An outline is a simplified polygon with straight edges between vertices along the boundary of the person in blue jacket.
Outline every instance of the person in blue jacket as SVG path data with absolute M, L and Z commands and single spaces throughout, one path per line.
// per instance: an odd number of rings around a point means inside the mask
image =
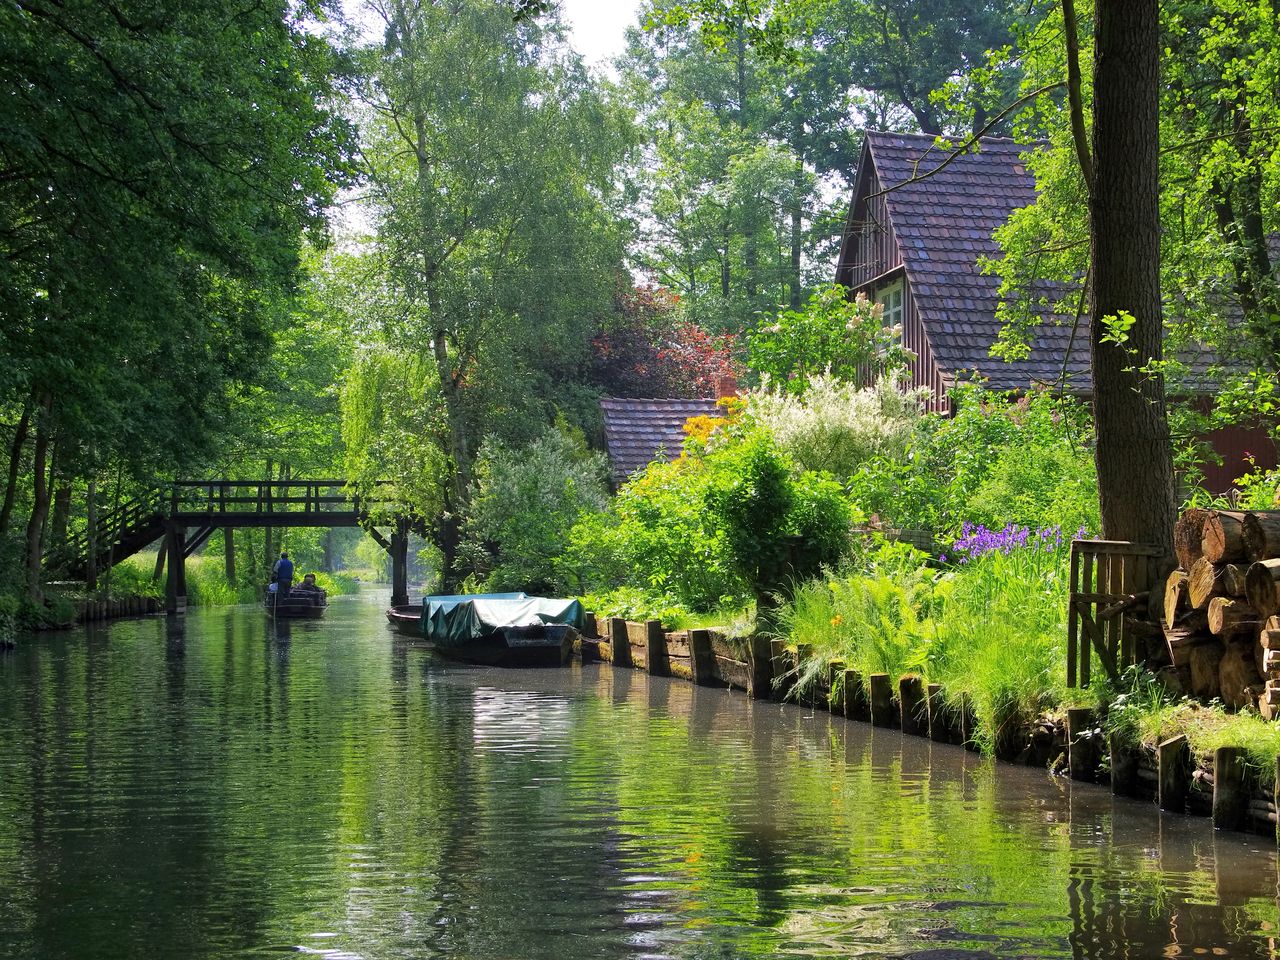
M 289 558 L 287 551 L 282 551 L 281 555 L 274 565 L 273 570 L 278 586 L 278 596 L 282 597 L 287 595 L 291 587 L 294 569 L 293 563 Z

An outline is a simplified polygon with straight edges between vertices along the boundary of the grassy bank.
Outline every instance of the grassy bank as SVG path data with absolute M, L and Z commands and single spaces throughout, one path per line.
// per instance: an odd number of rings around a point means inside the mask
M 218 606 L 258 602 L 263 594 L 261 584 L 229 583 L 221 559 L 197 555 L 186 559 L 187 603 L 191 606 Z M 165 580 L 153 581 L 152 576 L 155 568 L 156 554 L 152 552 L 138 554 L 112 570 L 112 593 L 119 595 L 132 594 L 163 597 L 165 589 Z M 356 577 L 347 572 L 333 574 L 316 572 L 317 584 L 332 597 L 354 593 L 358 590 L 359 582 Z

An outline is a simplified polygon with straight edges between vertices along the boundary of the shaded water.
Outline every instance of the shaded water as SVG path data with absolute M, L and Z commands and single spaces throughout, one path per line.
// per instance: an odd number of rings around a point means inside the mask
M 335 601 L 325 622 L 296 624 L 278 636 L 255 608 L 194 613 L 176 627 L 159 618 L 28 640 L 17 653 L 0 656 L 0 958 L 269 957 L 288 952 L 364 958 L 437 957 L 495 958 L 825 956 L 944 958 L 1277 956 L 1277 866 L 1274 845 L 1257 838 L 1215 834 L 1204 820 L 1158 815 L 1144 805 L 891 732 L 606 666 L 539 671 L 494 671 L 441 664 L 426 651 L 392 643 L 380 613 L 384 594 Z

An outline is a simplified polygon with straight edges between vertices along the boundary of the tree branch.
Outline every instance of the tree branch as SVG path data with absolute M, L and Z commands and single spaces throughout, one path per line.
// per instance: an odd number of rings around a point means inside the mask
M 1074 0 L 1062 0 L 1064 20 L 1064 38 L 1066 47 L 1068 80 L 1067 81 L 1072 137 L 1081 171 L 1089 194 L 1093 194 L 1094 180 L 1092 161 L 1084 117 L 1079 56 L 1079 43 Z

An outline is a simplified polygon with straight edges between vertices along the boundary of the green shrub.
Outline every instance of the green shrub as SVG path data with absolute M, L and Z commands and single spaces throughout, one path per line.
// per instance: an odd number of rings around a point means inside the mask
M 836 562 L 848 545 L 853 515 L 839 485 L 828 477 L 811 472 L 800 472 L 779 450 L 767 432 L 756 429 L 710 450 L 706 458 L 712 478 L 705 497 L 705 511 L 723 540 L 734 568 L 750 587 L 758 602 L 773 594 L 787 592 L 793 583 L 814 575 L 825 564 Z
M 553 429 L 521 449 L 512 449 L 494 438 L 486 442 L 478 457 L 473 492 L 464 527 L 463 558 L 489 591 L 520 589 L 533 593 L 563 591 L 563 565 L 556 562 L 569 548 L 572 527 L 585 514 L 598 514 L 605 509 L 608 498 L 606 482 L 607 464 L 603 455 L 589 451 L 580 436 L 572 436 L 564 429 Z
M 962 385 L 952 392 L 955 413 L 950 419 L 932 415 L 923 420 L 910 448 L 903 457 L 879 456 L 865 463 L 846 483 L 852 499 L 862 510 L 898 527 L 928 529 L 939 535 L 955 534 L 967 520 L 999 528 L 1012 521 L 1035 528 L 1058 526 L 1065 530 L 1098 530 L 1096 471 L 1089 443 L 1092 434 L 1088 411 L 1080 402 L 1041 390 L 1022 396 L 991 392 L 972 385 Z

